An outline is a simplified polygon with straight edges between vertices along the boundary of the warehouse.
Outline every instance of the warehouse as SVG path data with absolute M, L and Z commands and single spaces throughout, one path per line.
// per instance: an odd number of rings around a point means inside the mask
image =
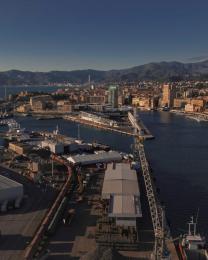
M 139 195 L 139 189 L 137 179 L 136 171 L 131 169 L 130 164 L 126 163 L 110 163 L 112 164 L 108 164 L 107 169 L 106 168 L 104 179 L 102 191 L 102 198 L 105 199 L 110 199 L 111 194 L 128 194 Z
M 131 226 L 136 227 L 136 218 L 141 217 L 142 217 L 141 207 L 140 200 L 138 196 L 130 195 L 112 195 L 110 199 L 109 215 L 107 216 L 111 217 L 116 218 L 116 224 L 120 226 Z
M 85 165 L 90 165 L 100 163 L 118 162 L 119 162 L 122 160 L 122 156 L 117 152 L 116 151 L 104 152 L 103 150 L 103 152 L 96 154 L 89 154 L 72 156 L 67 158 L 68 161 L 74 164 Z
M 51 140 L 44 140 L 43 142 L 42 140 L 41 147 L 44 148 L 48 147 L 52 153 L 59 154 L 63 153 L 64 151 L 64 147 L 63 143 L 58 142 Z
M 136 228 L 136 220 L 138 217 L 142 217 L 142 214 L 140 200 L 140 193 L 139 188 L 136 171 L 131 169 L 130 164 L 126 163 L 111 163 L 110 165 L 109 163 L 105 172 L 104 180 L 102 190 L 102 199 L 106 200 L 109 206 L 108 217 L 115 218 L 116 225 L 129 227 L 130 226 Z
M 135 170 L 132 170 L 130 164 L 124 163 L 111 163 L 107 165 L 107 168 L 105 172 L 105 180 L 130 180 L 138 182 L 137 181 L 137 175 Z
M 23 185 L 19 183 L 1 175 L 0 176 L 0 208 L 2 212 L 5 212 L 9 203 L 14 202 L 14 204 L 15 208 L 19 208 L 21 201 L 23 197 Z
M 102 198 L 105 199 L 110 199 L 110 196 L 115 194 L 118 195 L 124 194 L 127 195 L 135 195 L 139 196 L 140 194 L 137 181 L 136 182 L 131 180 L 104 180 L 102 191 Z

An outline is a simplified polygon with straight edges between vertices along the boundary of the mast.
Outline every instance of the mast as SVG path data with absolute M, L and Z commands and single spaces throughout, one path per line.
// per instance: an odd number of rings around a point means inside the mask
M 79 141 L 80 139 L 80 124 L 78 124 L 78 137 L 77 135 Z

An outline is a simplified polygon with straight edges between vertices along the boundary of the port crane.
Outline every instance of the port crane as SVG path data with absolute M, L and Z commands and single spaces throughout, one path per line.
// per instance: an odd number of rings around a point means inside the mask
M 165 225 L 165 221 L 164 210 L 161 205 L 157 198 L 156 192 L 153 183 L 152 178 L 150 174 L 149 165 L 146 158 L 143 141 L 144 139 L 143 133 L 140 128 L 137 127 L 137 124 L 131 122 L 134 129 L 134 142 L 133 151 L 135 160 L 141 163 L 142 172 L 147 196 L 154 232 L 155 237 L 155 241 L 154 250 L 152 254 L 152 260 L 167 260 L 171 259 L 170 254 L 168 250 L 166 245 L 166 241 L 167 231 Z M 134 111 L 134 122 L 138 121 L 137 120 L 137 110 L 135 106 Z

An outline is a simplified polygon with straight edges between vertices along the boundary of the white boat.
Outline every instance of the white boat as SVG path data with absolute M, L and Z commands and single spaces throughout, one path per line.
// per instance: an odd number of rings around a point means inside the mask
M 197 223 L 193 221 L 195 220 L 191 216 L 191 220 L 188 224 L 188 233 L 183 235 L 180 240 L 179 243 L 179 251 L 182 259 L 185 260 L 204 260 L 208 259 L 207 254 L 206 246 L 206 242 L 205 237 L 202 237 L 198 232 L 197 234 L 196 227 Z

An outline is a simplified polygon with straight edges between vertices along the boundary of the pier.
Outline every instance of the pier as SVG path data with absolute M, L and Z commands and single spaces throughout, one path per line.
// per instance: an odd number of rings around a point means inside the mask
M 122 126 L 115 127 L 102 124 L 101 124 L 83 119 L 79 118 L 78 116 L 74 116 L 68 115 L 69 116 L 64 116 L 63 119 L 67 120 L 81 124 L 92 127 L 97 128 L 103 130 L 114 132 L 124 135 L 133 136 L 135 136 L 132 126 L 120 127 Z M 145 140 L 148 139 L 153 139 L 154 137 L 144 125 L 143 124 L 139 127 L 146 130 L 146 131 L 143 136 Z M 142 122 L 140 121 L 138 124 L 139 124 Z

